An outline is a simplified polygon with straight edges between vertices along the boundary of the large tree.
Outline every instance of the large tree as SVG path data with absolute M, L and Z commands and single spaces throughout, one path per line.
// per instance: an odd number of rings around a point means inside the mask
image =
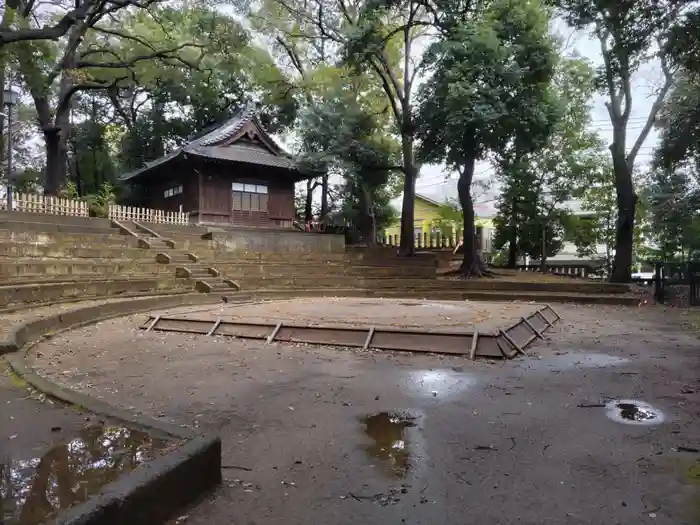
M 302 143 L 301 160 L 309 169 L 324 173 L 334 173 L 344 178 L 338 189 L 343 219 L 351 221 L 361 241 L 372 246 L 376 240 L 376 231 L 392 219 L 388 202 L 392 196 L 390 188 L 400 166 L 397 162 L 399 147 L 388 132 L 387 118 L 384 112 L 373 111 L 372 98 L 364 100 L 362 83 L 337 86 L 335 90 L 326 93 L 328 97 L 325 101 L 310 107 L 302 112 L 298 129 Z M 307 199 L 307 208 L 311 205 Z
M 637 201 L 633 176 L 637 156 L 652 127 L 672 85 L 674 77 L 674 68 L 666 52 L 666 42 L 671 31 L 680 20 L 682 9 L 689 0 L 551 0 L 561 8 L 567 22 L 576 28 L 589 31 L 599 41 L 603 63 L 598 73 L 598 84 L 606 99 L 606 104 L 613 132 L 613 140 L 609 147 L 613 164 L 618 212 L 614 261 L 611 277 L 613 282 L 629 282 L 631 278 L 634 237 L 635 208 Z M 633 77 L 641 65 L 655 58 L 659 61 L 663 78 L 656 92 L 644 125 L 634 143 L 628 148 L 627 129 L 633 106 Z
M 38 121 L 46 146 L 46 177 L 44 189 L 47 194 L 55 194 L 65 184 L 71 111 L 76 93 L 88 91 L 103 91 L 115 88 L 135 77 L 138 67 L 149 60 L 164 60 L 185 67 L 194 67 L 202 55 L 202 43 L 189 41 L 189 36 L 179 32 L 177 27 L 158 17 L 157 12 L 133 11 L 126 9 L 136 4 L 129 2 L 102 2 L 93 2 L 82 20 L 69 28 L 64 38 L 56 42 L 45 40 L 21 40 L 6 47 L 14 59 L 24 85 L 34 101 Z M 20 1 L 20 7 L 14 11 L 15 24 L 20 27 L 32 26 L 35 22 L 36 2 Z M 131 18 L 145 15 L 154 18 L 146 33 L 131 32 Z
M 421 0 L 362 0 L 355 2 L 344 0 L 321 0 L 313 2 L 291 2 L 287 0 L 266 0 L 261 10 L 256 12 L 256 23 L 269 38 L 272 45 L 280 50 L 290 66 L 298 72 L 301 83 L 309 84 L 315 70 L 325 75 L 329 69 L 346 64 L 356 69 L 355 74 L 369 75 L 383 93 L 386 107 L 393 119 L 394 133 L 400 138 L 402 145 L 402 168 L 404 184 L 401 226 L 401 253 L 410 256 L 414 251 L 413 235 L 415 185 L 418 169 L 415 159 L 414 144 L 416 134 L 414 93 L 422 49 L 419 41 L 429 31 L 443 26 L 456 9 L 466 12 L 471 2 L 437 2 Z M 315 102 L 307 99 L 308 105 Z
M 537 151 L 529 153 L 514 147 L 513 154 L 501 159 L 499 174 L 503 189 L 499 205 L 497 245 L 509 244 L 509 265 L 514 265 L 516 251 L 520 251 L 540 261 L 544 268 L 548 256 L 555 255 L 562 245 L 567 202 L 578 195 L 598 177 L 602 145 L 595 132 L 590 131 L 590 103 L 594 90 L 594 71 L 587 61 L 579 58 L 563 58 L 558 61 L 553 83 L 561 111 L 561 118 L 556 122 L 548 139 Z
M 477 253 L 473 203 L 471 193 L 475 163 L 490 152 L 504 150 L 514 142 L 527 150 L 538 147 L 550 133 L 559 113 L 550 87 L 556 59 L 554 42 L 548 35 L 548 12 L 539 1 L 495 0 L 480 12 L 460 21 L 449 30 L 443 39 L 431 46 L 424 61 L 431 66 L 432 77 L 422 87 L 419 94 L 420 104 L 419 131 L 423 161 L 442 162 L 459 173 L 458 193 L 464 216 L 464 260 L 460 270 L 464 276 L 480 276 L 487 272 Z

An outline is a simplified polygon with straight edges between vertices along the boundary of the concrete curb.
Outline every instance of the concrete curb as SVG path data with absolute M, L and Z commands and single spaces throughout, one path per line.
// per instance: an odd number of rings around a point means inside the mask
M 35 388 L 49 396 L 123 422 L 130 427 L 144 430 L 154 436 L 166 436 L 189 441 L 171 452 L 143 464 L 104 487 L 101 492 L 82 503 L 69 508 L 51 523 L 57 525 L 147 525 L 162 523 L 221 483 L 221 441 L 219 437 L 200 436 L 190 429 L 144 416 L 59 385 L 37 374 L 27 363 L 27 352 L 49 330 L 65 331 L 79 326 L 156 307 L 166 308 L 220 301 L 220 297 L 214 295 L 190 294 L 186 296 L 153 297 L 115 303 L 110 303 L 82 308 L 32 321 L 18 327 L 10 336 L 12 346 L 20 351 L 5 356 L 12 370 Z
M 125 299 L 160 296 L 170 296 L 192 294 L 192 289 L 174 289 L 176 290 L 126 293 L 111 297 L 96 297 L 74 298 L 69 298 L 52 301 L 33 303 L 22 304 L 0 309 L 0 315 L 16 313 L 22 311 L 29 311 L 49 306 L 57 306 L 62 304 L 79 303 L 83 302 L 107 299 Z
M 56 333 L 116 317 L 137 313 L 146 309 L 159 308 L 171 308 L 191 305 L 213 303 L 221 301 L 220 295 L 190 293 L 139 298 L 133 300 L 112 302 L 80 308 L 33 320 L 18 326 L 0 341 L 0 355 L 18 350 L 43 338 L 47 332 Z
M 150 525 L 162 523 L 173 516 L 178 510 L 195 501 L 207 491 L 221 483 L 221 443 L 220 438 L 199 437 L 194 439 L 170 453 L 143 464 L 104 488 L 102 492 L 82 504 L 70 508 L 61 516 L 53 521 L 53 525 Z
M 173 424 L 161 421 L 115 406 L 96 398 L 62 386 L 37 374 L 27 363 L 27 352 L 32 346 L 4 357 L 14 372 L 34 388 L 51 397 L 72 405 L 76 405 L 85 409 L 125 423 L 132 427 L 152 433 L 163 437 L 170 436 L 178 438 L 188 439 L 195 438 L 198 434 L 189 429 Z

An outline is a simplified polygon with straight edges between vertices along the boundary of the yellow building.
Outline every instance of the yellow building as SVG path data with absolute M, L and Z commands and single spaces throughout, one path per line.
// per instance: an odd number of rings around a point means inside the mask
M 448 202 L 442 203 L 420 194 L 416 193 L 414 204 L 414 238 L 420 236 L 421 240 L 426 236 L 435 236 L 438 232 L 449 237 L 451 232 L 461 232 L 463 225 L 459 223 L 445 224 L 441 218 L 440 209 Z M 481 251 L 491 252 L 491 243 L 494 231 L 493 214 L 488 209 L 479 210 L 480 206 L 475 206 L 477 234 L 481 239 Z M 391 203 L 398 215 L 396 221 L 384 231 L 386 239 L 400 238 L 401 210 L 403 195 Z

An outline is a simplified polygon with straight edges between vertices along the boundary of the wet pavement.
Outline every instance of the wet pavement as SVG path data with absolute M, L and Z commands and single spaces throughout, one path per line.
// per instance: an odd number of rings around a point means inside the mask
M 153 439 L 143 432 L 109 424 L 97 417 L 46 399 L 42 394 L 31 390 L 0 361 L 1 368 L 0 383 L 0 525 L 35 525 L 45 522 L 63 510 L 83 501 L 122 474 L 132 470 L 142 463 L 169 449 L 174 443 L 165 440 Z
M 700 316 L 685 318 L 673 310 L 559 306 L 563 320 L 550 334 L 550 339 L 530 348 L 530 357 L 509 362 L 470 361 L 460 358 L 289 345 L 138 331 L 143 316 L 105 322 L 39 344 L 34 361 L 40 372 L 63 384 L 168 421 L 221 433 L 223 441 L 224 485 L 202 504 L 183 513 L 180 523 L 199 525 L 275 525 L 460 524 L 466 522 L 505 524 L 697 524 L 700 520 L 700 357 L 698 337 L 690 330 Z

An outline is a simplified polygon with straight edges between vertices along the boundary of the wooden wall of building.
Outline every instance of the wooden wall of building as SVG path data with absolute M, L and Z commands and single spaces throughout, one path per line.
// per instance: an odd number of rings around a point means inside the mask
M 294 181 L 284 179 L 285 173 L 261 167 L 248 167 L 236 169 L 227 168 L 216 165 L 207 165 L 199 168 L 202 174 L 202 193 L 198 223 L 225 223 L 238 226 L 269 228 L 291 228 L 295 213 L 294 194 Z M 233 210 L 234 206 L 232 184 L 235 182 L 249 184 L 263 184 L 267 186 L 267 204 L 265 208 L 253 211 Z

